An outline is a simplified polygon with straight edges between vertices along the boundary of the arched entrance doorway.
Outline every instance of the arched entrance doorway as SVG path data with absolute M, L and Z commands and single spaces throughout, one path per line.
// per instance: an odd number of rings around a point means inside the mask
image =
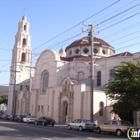
M 66 101 L 65 100 L 62 104 L 62 123 L 66 123 L 66 119 L 68 114 L 68 102 Z

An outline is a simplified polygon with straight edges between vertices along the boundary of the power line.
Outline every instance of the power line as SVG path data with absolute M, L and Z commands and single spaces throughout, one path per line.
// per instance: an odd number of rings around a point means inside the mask
M 136 33 L 139 32 L 140 32 L 140 30 L 137 31 L 132 33 L 118 38 L 114 40 L 108 42 L 114 42 L 115 41 L 126 37 Z
M 113 16 L 97 24 L 99 25 L 108 21 L 126 12 L 140 5 L 140 4 L 138 4 L 136 5 L 131 7 Z
M 98 31 L 100 32 L 105 30 L 118 24 L 131 18 L 139 14 L 140 14 L 140 12 L 137 13 L 132 15 L 122 20 L 111 25 L 100 30 Z
M 1 67 L 0 68 L 2 68 L 10 64 L 11 62 L 4 65 Z
M 113 37 L 112 36 L 125 31 L 140 25 L 140 22 L 138 22 L 136 23 L 131 25 L 118 31 L 103 37 L 105 39 L 109 37 Z
M 82 23 L 82 22 L 87 20 L 100 13 L 114 5 L 119 2 L 121 1 L 119 0 L 118 0 L 115 2 L 103 9 L 89 17 L 78 23 L 70 28 L 59 34 L 45 42 L 32 50 L 32 51 L 40 47 L 53 40 L 59 36 L 74 28 Z

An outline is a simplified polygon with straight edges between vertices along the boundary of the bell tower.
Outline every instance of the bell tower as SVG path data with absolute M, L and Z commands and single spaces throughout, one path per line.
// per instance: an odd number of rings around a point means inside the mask
M 10 70 L 10 81 L 9 86 L 8 103 L 8 108 L 7 113 L 10 114 L 16 113 L 16 107 L 17 101 L 16 103 L 17 94 L 16 96 L 17 92 L 16 89 L 19 88 L 20 84 L 24 81 L 30 78 L 31 64 L 31 58 L 32 54 L 30 42 L 30 37 L 31 39 L 29 32 L 29 21 L 28 23 L 27 18 L 24 14 L 21 21 L 19 21 L 18 25 L 18 29 L 17 33 L 15 37 L 15 43 L 12 52 L 12 58 Z
M 16 63 L 20 63 L 20 65 L 25 66 L 23 65 L 30 66 L 31 50 L 30 40 L 29 27 L 29 22 L 27 21 L 27 17 L 24 15 L 18 25 L 18 31 L 15 37 L 15 43 L 12 54 L 12 64 L 16 62 Z

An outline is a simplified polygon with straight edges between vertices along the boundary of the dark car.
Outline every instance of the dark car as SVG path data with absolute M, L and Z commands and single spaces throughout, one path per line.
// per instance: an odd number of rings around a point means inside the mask
M 4 114 L 0 114 L 0 120 L 1 118 L 3 115 Z
M 8 120 L 13 121 L 17 115 L 9 115 L 8 118 Z
M 55 122 L 56 121 L 49 117 L 41 117 L 39 118 L 35 121 L 36 126 L 37 125 L 39 124 L 44 126 L 45 125 L 49 125 L 54 126 Z
M 18 122 L 23 122 L 23 118 L 27 117 L 24 115 L 18 115 L 13 119 Z

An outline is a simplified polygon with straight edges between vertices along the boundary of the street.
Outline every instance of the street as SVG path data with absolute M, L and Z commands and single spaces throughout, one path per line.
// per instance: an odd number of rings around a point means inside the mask
M 126 136 L 123 136 L 119 137 L 114 134 L 110 135 L 107 133 L 97 134 L 96 132 L 92 132 L 86 131 L 80 132 L 77 130 L 68 130 L 65 125 L 56 124 L 54 127 L 50 126 L 45 126 L 30 124 L 14 122 L 10 121 L 6 121 L 0 120 L 0 140 L 63 140 L 102 140 L 127 140 Z

